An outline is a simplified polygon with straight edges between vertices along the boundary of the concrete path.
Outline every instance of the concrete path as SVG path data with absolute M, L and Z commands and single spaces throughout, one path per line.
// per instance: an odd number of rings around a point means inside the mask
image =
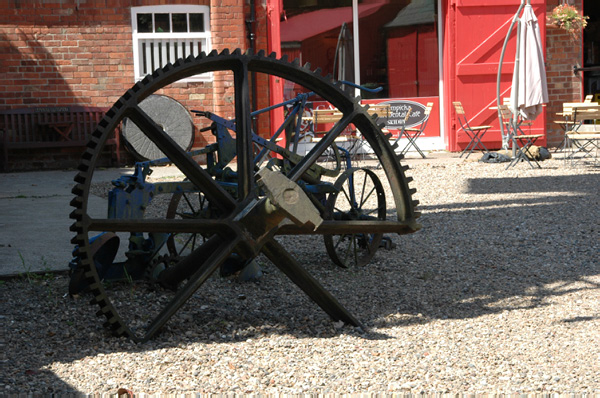
M 74 234 L 69 229 L 73 221 L 68 216 L 73 210 L 69 203 L 73 197 L 71 190 L 75 184 L 73 180 L 77 171 L 47 171 L 0 174 L 0 275 L 13 275 L 22 273 L 52 270 L 67 270 L 73 248 L 70 242 Z M 98 179 L 111 180 L 119 177 L 127 169 L 111 169 L 97 172 Z M 101 200 L 99 197 L 92 200 Z

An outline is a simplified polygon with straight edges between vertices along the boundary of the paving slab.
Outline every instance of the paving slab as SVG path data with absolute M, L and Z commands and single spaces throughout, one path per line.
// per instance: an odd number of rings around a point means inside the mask
M 72 256 L 73 246 L 70 242 L 74 234 L 69 229 L 72 223 L 69 215 L 73 210 L 70 204 L 76 171 L 47 171 L 0 174 L 0 256 L 0 275 L 9 276 L 30 272 L 53 271 L 65 271 Z M 127 169 L 110 169 L 98 171 L 94 176 L 109 181 L 121 175 Z M 102 202 L 101 198 L 92 196 L 91 201 Z

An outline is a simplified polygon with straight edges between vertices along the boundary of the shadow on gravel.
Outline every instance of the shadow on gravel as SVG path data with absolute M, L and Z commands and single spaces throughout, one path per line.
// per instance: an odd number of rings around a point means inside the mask
M 101 360 L 98 355 L 122 352 L 140 353 L 196 343 L 216 344 L 212 349 L 244 341 L 286 335 L 299 339 L 336 337 L 343 333 L 370 339 L 386 339 L 385 328 L 423 324 L 440 319 L 466 319 L 518 309 L 533 309 L 548 306 L 550 298 L 581 290 L 598 290 L 600 286 L 586 278 L 600 274 L 598 259 L 600 228 L 597 209 L 592 217 L 588 210 L 600 208 L 600 174 L 582 176 L 474 179 L 468 181 L 468 202 L 421 206 L 423 229 L 415 234 L 392 238 L 397 247 L 390 251 L 381 250 L 370 265 L 359 269 L 341 269 L 330 264 L 320 237 L 284 237 L 278 238 L 334 296 L 368 327 L 366 333 L 347 327 L 337 328 L 323 312 L 280 272 L 262 259 L 265 274 L 259 283 L 241 283 L 234 280 L 212 277 L 173 318 L 155 340 L 140 345 L 110 336 L 102 327 L 102 320 L 94 317 L 98 307 L 87 305 L 88 296 L 74 300 L 64 296 L 67 289 L 67 277 L 3 282 L 0 288 L 1 318 L 0 333 L 7 337 L 1 358 L 0 384 L 10 385 L 14 392 L 73 392 L 77 390 L 47 370 L 50 363 L 73 367 L 78 362 Z M 146 286 L 125 284 L 116 288 L 118 297 L 126 302 L 129 297 L 144 297 Z M 587 322 L 594 318 L 575 317 L 558 322 Z M 118 388 L 106 380 L 106 390 Z M 146 299 L 145 305 L 153 305 L 152 300 Z
M 400 287 L 397 292 L 397 310 L 409 314 L 419 313 L 428 319 L 469 318 L 506 311 L 547 306 L 551 296 L 564 295 L 580 289 L 600 289 L 599 284 L 588 281 L 586 277 L 600 274 L 598 255 L 600 251 L 600 222 L 598 217 L 600 174 L 574 175 L 575 176 L 469 179 L 467 185 L 469 202 L 419 206 L 423 214 L 420 221 L 425 227 L 416 234 L 403 237 L 397 250 L 402 272 Z M 393 313 L 392 305 L 382 303 L 380 314 Z M 382 325 L 403 324 L 390 320 L 381 319 L 375 323 Z

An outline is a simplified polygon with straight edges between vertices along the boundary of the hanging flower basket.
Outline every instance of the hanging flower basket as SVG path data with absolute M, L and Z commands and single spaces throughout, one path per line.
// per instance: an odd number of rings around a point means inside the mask
M 549 18 L 550 22 L 554 23 L 555 25 L 573 35 L 582 31 L 587 25 L 588 16 L 583 16 L 575 6 L 565 4 L 561 4 L 554 8 Z

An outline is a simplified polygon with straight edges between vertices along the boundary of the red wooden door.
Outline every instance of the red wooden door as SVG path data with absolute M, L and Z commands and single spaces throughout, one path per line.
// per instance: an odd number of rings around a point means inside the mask
M 411 27 L 407 28 L 397 28 L 392 31 L 387 41 L 389 98 L 414 97 L 418 96 L 417 87 L 417 62 L 415 62 L 415 55 L 417 52 L 417 30 Z
M 417 54 L 418 64 L 417 68 L 418 80 L 418 91 L 417 95 L 420 97 L 435 96 L 439 95 L 439 77 L 438 46 L 437 31 L 434 24 L 428 25 L 418 25 L 418 49 Z
M 483 141 L 489 149 L 497 149 L 501 147 L 501 134 L 496 111 L 489 108 L 496 105 L 496 86 L 498 67 L 502 47 L 512 20 L 520 5 L 521 0 L 447 0 L 444 5 L 445 30 L 444 61 L 444 78 L 446 89 L 444 95 L 448 146 L 451 151 L 462 150 L 469 142 L 469 138 L 459 127 L 452 104 L 453 101 L 461 101 L 471 125 L 490 125 L 494 126 L 486 134 Z M 510 96 L 516 48 L 516 25 L 509 40 L 502 67 L 501 86 L 500 94 L 501 98 Z M 538 19 L 545 53 L 545 34 L 546 0 L 530 0 Z M 545 112 L 538 116 L 534 124 L 527 132 L 533 134 L 545 133 Z M 545 140 L 538 140 L 538 144 L 545 145 Z

